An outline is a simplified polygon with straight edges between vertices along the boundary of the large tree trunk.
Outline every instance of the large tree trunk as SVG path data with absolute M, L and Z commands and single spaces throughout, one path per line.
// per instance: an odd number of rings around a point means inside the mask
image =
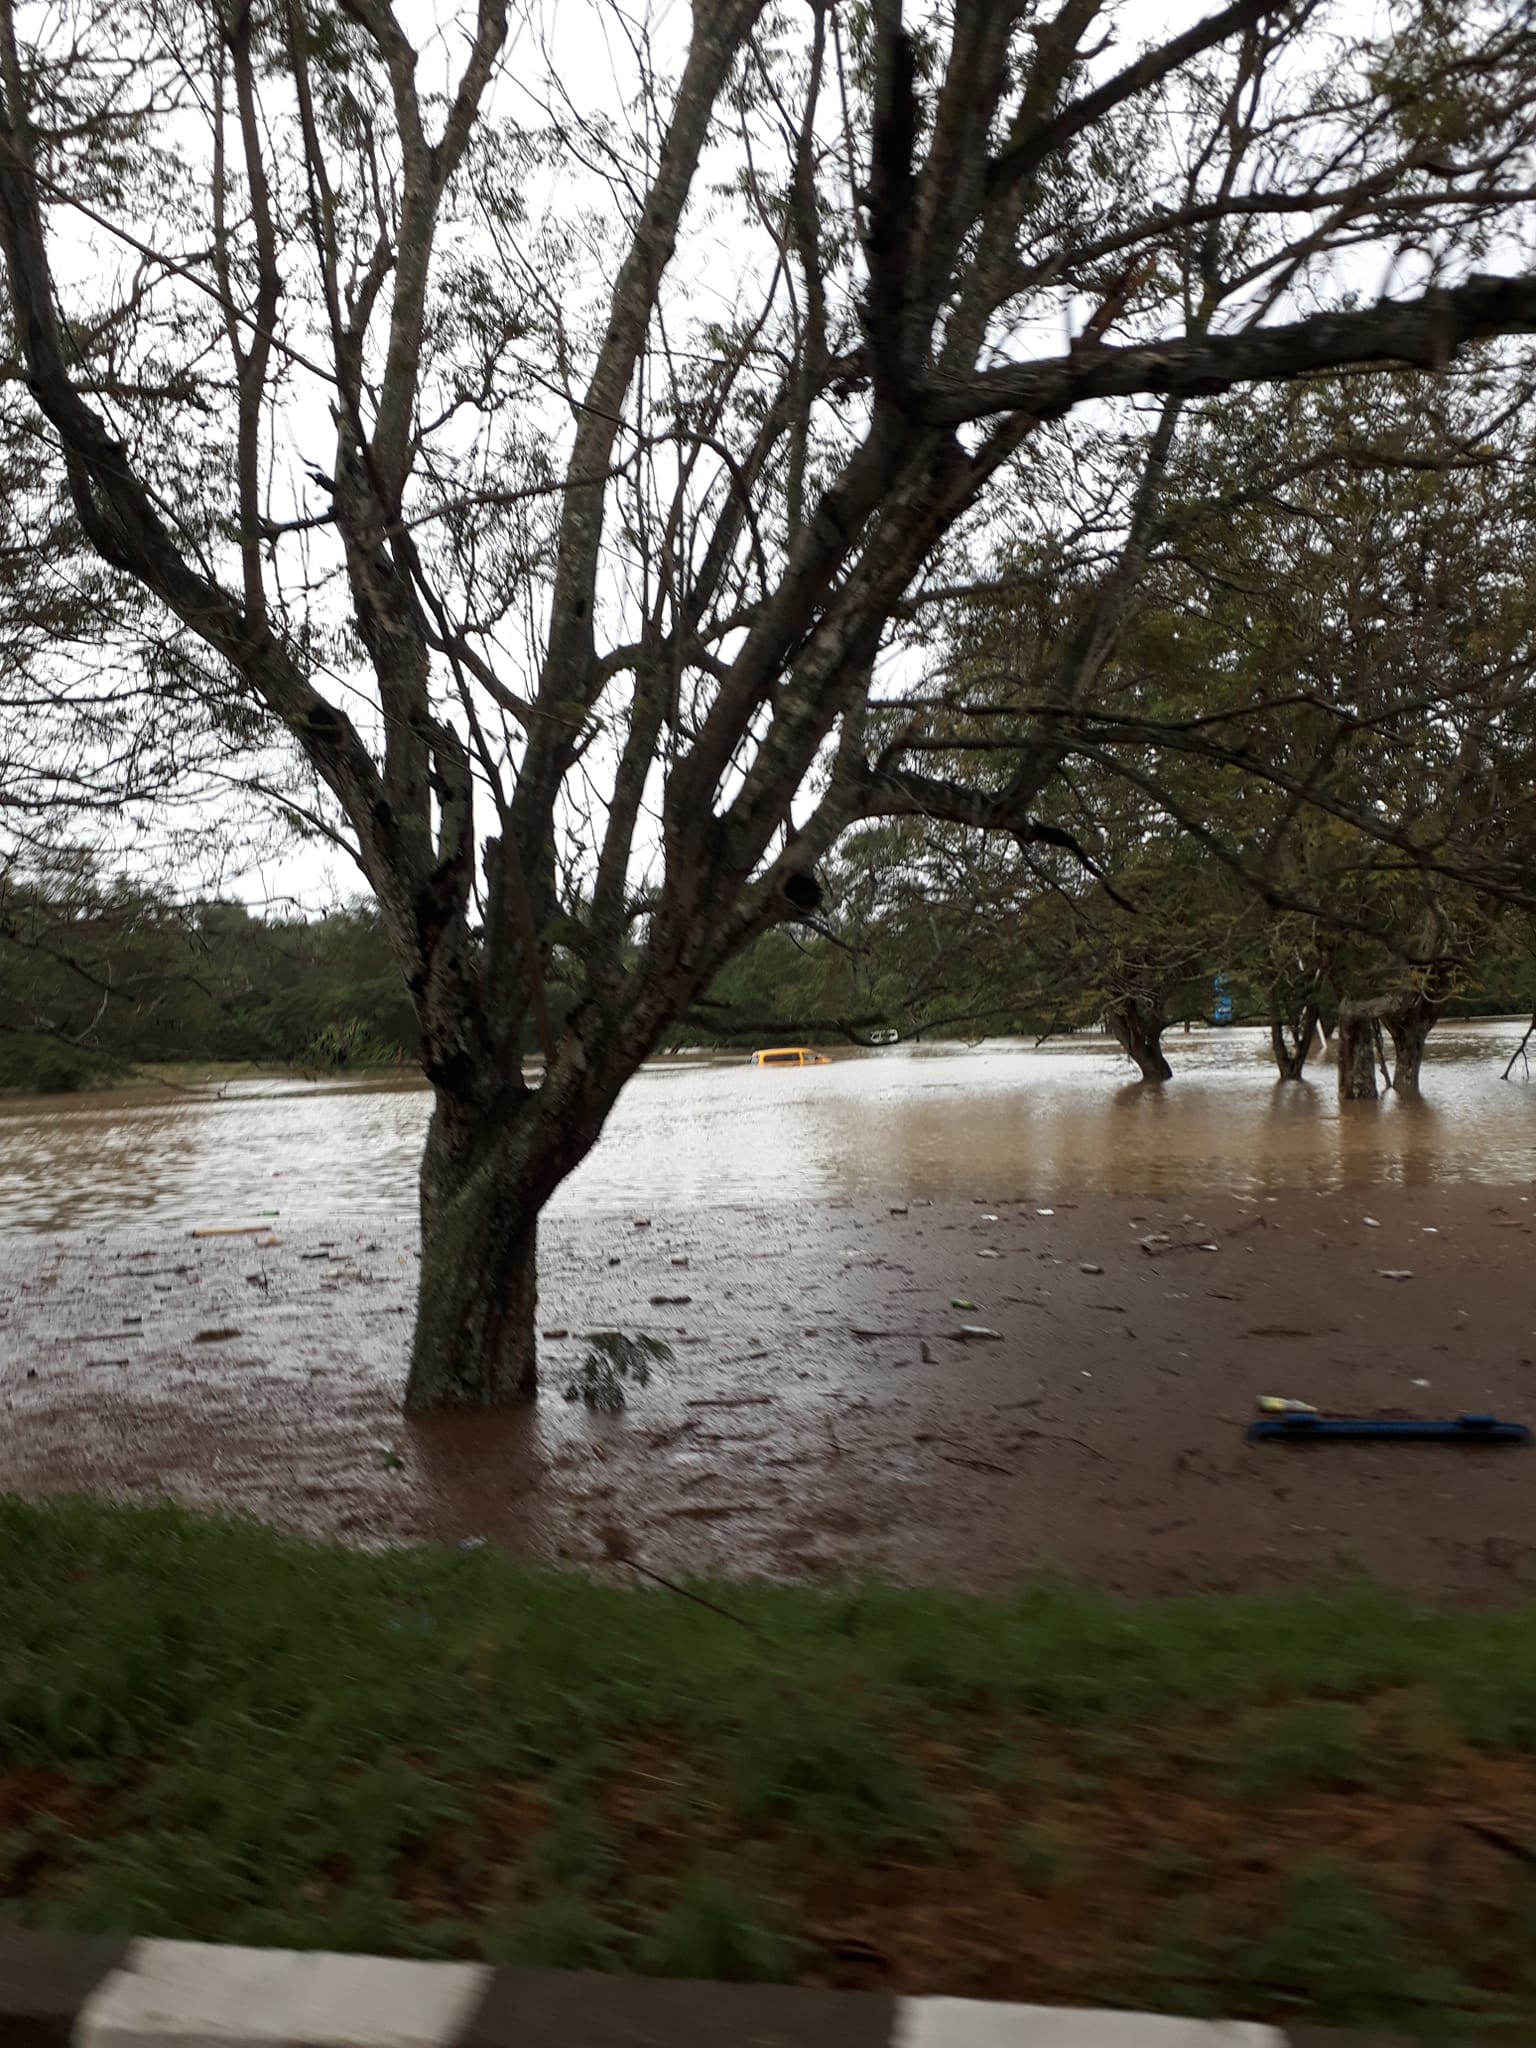
M 1288 1023 L 1277 1014 L 1271 1015 L 1271 1037 L 1273 1053 L 1280 1079 L 1284 1081 L 1301 1081 L 1309 1055 L 1318 1043 L 1319 1013 L 1316 1005 L 1308 1005 L 1299 1021 Z
M 504 1407 L 532 1399 L 537 1391 L 537 1232 L 539 1211 L 549 1192 L 546 1173 L 536 1174 L 526 1134 L 513 1127 L 474 1130 L 470 1109 L 440 1095 L 430 1127 L 420 1176 L 421 1256 L 417 1313 L 405 1404 L 411 1413 Z
M 1416 1096 L 1420 1093 L 1420 1072 L 1426 1041 L 1440 1014 L 1441 1005 L 1417 989 L 1373 999 L 1341 1003 L 1339 1010 L 1339 1091 L 1341 1100 L 1377 1099 L 1376 1066 L 1386 1067 L 1383 1033 L 1391 1039 L 1394 1057 L 1386 1084 L 1400 1094 Z
M 1162 1020 L 1132 998 L 1109 1006 L 1106 1012 L 1106 1021 L 1118 1044 L 1137 1065 L 1144 1081 L 1159 1083 L 1172 1079 L 1172 1069 L 1161 1049 Z
M 591 1150 L 618 1095 L 673 1014 L 681 1014 L 694 989 L 684 984 L 674 996 L 631 1007 L 622 1027 L 607 1019 L 602 1059 L 594 1058 L 573 1026 L 535 1089 L 525 1088 L 520 1076 L 488 1086 L 487 1076 L 450 1057 L 443 1059 L 421 1167 L 421 1262 L 416 1324 L 404 1406 L 414 1414 L 502 1408 L 530 1401 L 537 1395 L 537 1235 L 540 1214 L 557 1187 Z M 508 1051 L 493 1070 L 504 1076 L 516 1057 Z
M 1376 1004 L 1347 1001 L 1340 1004 L 1338 1015 L 1338 1085 L 1340 1101 L 1376 1100 L 1378 1096 L 1377 1073 L 1378 1020 Z
M 1421 1066 L 1428 1037 L 1439 1015 L 1439 1006 L 1416 991 L 1404 999 L 1399 1007 L 1387 1010 L 1382 1020 L 1393 1044 L 1393 1087 L 1400 1094 L 1419 1095 Z

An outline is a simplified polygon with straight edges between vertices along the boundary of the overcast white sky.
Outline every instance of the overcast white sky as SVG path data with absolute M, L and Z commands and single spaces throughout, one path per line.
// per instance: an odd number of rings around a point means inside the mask
M 540 125 L 548 119 L 552 97 L 563 94 L 577 113 L 622 118 L 639 83 L 631 38 L 646 38 L 658 67 L 674 75 L 685 53 L 692 12 L 686 0 L 655 0 L 651 5 L 616 7 L 611 0 L 530 0 L 514 10 L 496 108 Z M 277 856 L 257 861 L 231 888 L 254 907 L 319 909 L 367 891 L 356 865 L 334 850 L 314 843 L 295 843 Z M 421 0 L 400 10 L 421 54 L 422 76 L 442 91 L 462 60 L 463 36 L 456 25 L 468 16 L 448 0 Z M 1099 59 L 1105 67 L 1121 64 L 1143 40 L 1172 33 L 1211 10 L 1199 0 L 1175 0 L 1171 7 L 1148 0 L 1125 0 L 1115 13 L 1115 42 Z M 726 311 L 735 295 L 739 265 L 730 245 L 728 220 L 721 234 L 685 237 L 675 262 L 687 264 L 690 287 L 700 295 L 717 292 Z M 535 188 L 528 193 L 529 206 L 537 211 L 542 199 Z
M 552 100 L 563 94 L 577 113 L 622 117 L 638 83 L 630 34 L 645 34 L 661 69 L 676 71 L 692 17 L 687 0 L 654 0 L 654 5 L 620 9 L 610 0 L 514 0 L 513 24 L 495 108 L 535 125 L 547 121 Z M 261 860 L 225 887 L 256 907 L 319 909 L 365 892 L 366 884 L 353 864 L 333 849 L 296 843 L 274 857 Z M 405 0 L 401 15 L 421 51 L 422 80 L 442 90 L 462 60 L 461 10 L 449 0 Z M 1115 42 L 1098 60 L 1103 68 L 1118 67 L 1146 38 L 1167 36 L 1212 10 L 1216 0 L 1178 0 L 1170 7 L 1150 0 L 1125 0 L 1115 15 Z M 728 224 L 685 239 L 682 254 L 690 295 L 717 293 L 725 304 L 733 298 L 740 260 L 731 247 Z M 1386 25 L 1386 8 L 1371 0 L 1350 9 L 1349 26 L 1358 30 Z M 1358 259 L 1360 289 L 1374 293 L 1388 283 L 1378 262 L 1364 255 Z M 1042 333 L 1039 346 L 1054 353 L 1061 337 Z M 323 448 L 328 438 L 322 415 L 315 446 Z M 527 196 L 534 211 L 544 202 L 536 187 Z M 323 407 L 327 394 L 317 385 L 315 403 Z

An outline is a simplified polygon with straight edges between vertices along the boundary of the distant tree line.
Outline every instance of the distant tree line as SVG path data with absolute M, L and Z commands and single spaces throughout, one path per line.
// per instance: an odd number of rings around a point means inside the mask
M 1365 1041 L 1376 1073 L 1406 1093 L 1417 1087 L 1424 1042 L 1441 1017 L 1536 1013 L 1536 930 L 1525 916 L 1490 918 L 1464 913 L 1454 948 L 1437 961 L 1415 964 L 1385 937 L 1345 930 L 1294 913 L 1265 911 L 1213 862 L 1201 863 L 1173 833 L 1123 882 L 1138 893 L 1129 914 L 1103 884 L 1092 884 L 1076 896 L 1046 890 L 1021 906 L 1010 875 L 989 874 L 975 857 L 947 895 L 923 891 L 912 878 L 924 863 L 910 847 L 906 882 L 887 833 L 851 842 L 831 876 L 827 909 L 798 932 L 770 932 L 729 966 L 671 1043 L 725 1045 L 781 1034 L 814 1043 L 868 1043 L 879 1029 L 926 1041 L 1000 1035 L 1046 1037 L 1092 1029 L 1109 1031 L 1148 1080 L 1169 1077 L 1164 1036 L 1188 1024 L 1228 1023 L 1268 1028 L 1279 1079 L 1298 1080 L 1353 1010 L 1378 1013 Z
M 925 683 L 882 692 L 864 722 L 906 811 L 852 829 L 820 866 L 821 906 L 736 959 L 692 1011 L 692 1025 L 750 1031 L 754 1017 L 856 1037 L 881 1024 L 913 1032 L 1108 1027 L 1147 1079 L 1167 1079 L 1164 1030 L 1217 1011 L 1269 1027 L 1279 1077 L 1299 1080 L 1314 1049 L 1338 1028 L 1342 1095 L 1413 1089 L 1435 1019 L 1460 1009 L 1533 1009 L 1536 894 L 1536 483 L 1527 412 L 1474 363 L 1463 377 L 1396 376 L 1252 396 L 1242 409 L 1212 410 L 1168 455 L 1156 500 L 1142 498 L 1111 575 L 1062 562 L 1058 535 L 1021 529 L 1000 546 L 991 587 L 957 599 L 927 643 Z M 1022 776 L 1038 793 L 1025 818 L 998 809 Z M 1087 664 L 1091 695 L 1062 682 Z
M 1353 875 L 1355 908 L 1372 907 L 1375 930 L 1338 903 L 1333 918 L 1268 905 L 1175 827 L 1146 823 L 1110 880 L 1085 874 L 1064 848 L 1051 887 L 1022 886 L 1015 855 L 913 819 L 854 834 L 822 872 L 819 902 L 795 926 L 771 929 L 735 959 L 667 1038 L 668 1049 L 760 1043 L 773 1036 L 858 1045 L 884 1029 L 926 1041 L 1008 1034 L 1041 1037 L 1101 1028 L 1112 1033 L 1146 1078 L 1166 1078 L 1164 1035 L 1186 1024 L 1223 1021 L 1269 1028 L 1280 1078 L 1297 1080 L 1351 1007 L 1378 1012 L 1368 1041 L 1402 1089 L 1415 1087 L 1423 1041 L 1439 1016 L 1536 1013 L 1536 922 L 1519 910 L 1500 916 L 1421 877 L 1360 871 L 1336 844 L 1338 872 Z M 0 1088 L 58 1093 L 126 1078 L 167 1063 L 251 1062 L 321 1075 L 417 1063 L 416 1018 L 374 906 L 363 900 L 318 916 L 259 914 L 238 901 L 182 899 L 168 883 L 107 875 L 91 855 L 56 848 L 0 875 Z M 557 951 L 546 996 L 558 1026 L 576 997 L 574 979 Z M 1415 961 L 1415 936 L 1429 929 L 1440 950 Z
M 90 857 L 56 850 L 0 878 L 0 1087 L 66 1091 L 155 1063 L 222 1061 L 275 1063 L 315 1072 L 338 1072 L 416 1059 L 418 1044 L 414 1014 L 372 905 L 358 904 L 312 918 L 258 916 L 240 902 L 184 901 L 149 883 L 103 874 Z

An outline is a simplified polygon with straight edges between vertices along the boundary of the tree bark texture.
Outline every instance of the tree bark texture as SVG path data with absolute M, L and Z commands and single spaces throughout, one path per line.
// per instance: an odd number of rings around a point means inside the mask
M 1338 1080 L 1340 1101 L 1377 1100 L 1379 1092 L 1377 1077 L 1377 1053 L 1379 1026 L 1374 1003 L 1345 1002 L 1340 1005 L 1338 1017 Z
M 420 1177 L 421 1258 L 417 1312 L 405 1402 L 409 1413 L 498 1408 L 533 1399 L 537 1392 L 537 1224 L 543 1196 L 536 1186 L 526 1137 L 515 1129 L 472 1132 L 467 1107 L 440 1099 L 432 1119 Z
M 537 1395 L 537 1228 L 539 1215 L 557 1187 L 592 1149 L 625 1082 L 641 1063 L 674 1010 L 684 1009 L 690 988 L 632 1008 L 621 1027 L 605 1031 L 595 1053 L 575 1023 L 569 1025 L 538 1086 L 501 1082 L 479 1070 L 466 1090 L 439 1082 L 420 1173 L 421 1262 L 417 1315 L 405 1405 L 413 1413 L 492 1409 L 527 1402 Z M 504 1048 L 497 1067 L 505 1075 L 512 1055 Z
M 1529 1048 L 1532 1038 L 1536 1036 L 1536 1014 L 1523 1034 L 1521 1040 L 1510 1057 L 1501 1078 L 1507 1081 L 1511 1079 L 1516 1063 L 1522 1064 L 1522 1080 L 1529 1080 Z
M 1273 1054 L 1281 1081 L 1300 1081 L 1311 1053 L 1319 1042 L 1319 1018 L 1316 1006 L 1308 1006 L 1299 1022 L 1288 1023 L 1277 1015 L 1271 1017 L 1271 1038 Z
M 1342 1003 L 1339 1009 L 1339 1089 L 1341 1101 L 1377 1099 L 1376 1066 L 1385 1068 L 1384 1037 L 1390 1038 L 1394 1056 L 1386 1084 L 1401 1095 L 1419 1095 L 1421 1068 L 1426 1041 L 1440 1013 L 1440 1005 L 1418 988 L 1379 997 Z
M 1404 999 L 1398 1008 L 1386 1010 L 1382 1020 L 1393 1047 L 1393 1087 L 1400 1094 L 1419 1095 L 1422 1061 L 1428 1037 L 1439 1014 L 1439 1006 L 1415 991 Z
M 1163 1021 L 1134 1000 L 1126 1000 L 1109 1008 L 1105 1014 L 1109 1029 L 1122 1049 L 1138 1066 L 1144 1082 L 1161 1083 L 1172 1079 L 1172 1069 L 1161 1049 Z

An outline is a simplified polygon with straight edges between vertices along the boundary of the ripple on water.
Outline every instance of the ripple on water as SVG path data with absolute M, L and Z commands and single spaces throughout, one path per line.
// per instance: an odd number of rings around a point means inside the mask
M 597 1149 L 560 1190 L 555 1207 L 573 1212 L 919 1194 L 1156 1193 L 1182 1188 L 1261 1188 L 1529 1180 L 1536 1155 L 1536 1086 L 1499 1079 L 1519 1027 L 1496 1023 L 1443 1027 L 1430 1042 L 1422 1100 L 1339 1106 L 1331 1068 L 1300 1085 L 1275 1084 L 1264 1033 L 1242 1030 L 1170 1036 L 1175 1081 L 1161 1090 L 1140 1086 L 1107 1040 L 1069 1039 L 1038 1048 L 1015 1040 L 846 1055 L 813 1070 L 752 1070 L 738 1057 L 660 1060 L 630 1082 Z M 423 1088 L 256 1081 L 165 1097 L 130 1094 L 11 1101 L 0 1107 L 0 1230 L 249 1223 L 268 1215 L 360 1221 L 411 1217 L 430 1098 Z

